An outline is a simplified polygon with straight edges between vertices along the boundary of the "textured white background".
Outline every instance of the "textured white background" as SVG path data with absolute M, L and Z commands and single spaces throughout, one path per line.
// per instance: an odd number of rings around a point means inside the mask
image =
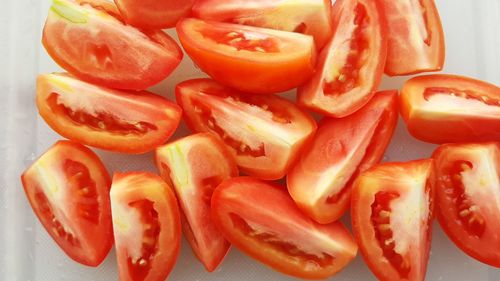
M 94 281 L 117 280 L 114 250 L 99 268 L 87 268 L 70 261 L 57 247 L 44 231 L 33 214 L 25 199 L 18 176 L 33 160 L 60 137 L 52 132 L 38 116 L 34 105 L 35 81 L 37 73 L 57 71 L 61 70 L 50 59 L 41 46 L 40 41 L 43 22 L 50 4 L 50 0 L 2 0 L 0 11 L 0 208 L 0 281 Z M 436 0 L 443 21 L 447 44 L 447 58 L 445 72 L 467 75 L 500 85 L 500 0 Z M 207 274 L 193 256 L 187 244 L 183 242 L 183 250 L 176 267 L 170 276 L 170 280 L 181 281 L 227 281 L 241 280 L 274 281 L 295 280 L 274 272 L 246 257 L 234 248 L 216 273 Z M 480 281 L 500 281 L 500 270 L 484 265 L 469 258 L 457 249 L 444 235 L 435 222 L 434 238 L 427 280 Z M 405 160 L 428 157 L 435 146 L 413 140 L 400 123 L 392 143 L 387 152 L 386 161 Z M 98 151 L 110 171 L 152 170 L 151 154 L 129 157 Z M 154 92 L 173 98 L 174 85 L 180 81 L 201 76 L 187 57 L 174 74 L 161 84 L 153 88 Z M 359 256 L 354 262 L 331 280 L 354 281 L 375 280 Z M 382 88 L 400 88 L 405 78 L 385 79 Z M 177 136 L 187 133 L 182 126 Z

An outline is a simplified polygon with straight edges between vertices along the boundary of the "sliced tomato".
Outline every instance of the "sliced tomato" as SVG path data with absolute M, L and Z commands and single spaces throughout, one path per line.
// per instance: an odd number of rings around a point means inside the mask
M 176 23 L 183 17 L 189 14 L 192 6 L 195 0 L 114 0 L 124 19 L 127 23 L 141 28 L 150 29 L 155 29 L 175 27 Z
M 182 111 L 177 105 L 160 96 L 147 92 L 134 92 L 119 90 L 113 90 L 93 85 L 79 80 L 67 74 L 43 74 L 38 77 L 37 84 L 37 96 L 36 100 L 39 112 L 43 118 L 56 132 L 65 137 L 97 148 L 126 153 L 143 153 L 149 151 L 162 144 L 174 133 L 180 123 Z
M 357 252 L 357 245 L 347 229 L 339 222 L 327 225 L 318 224 L 304 215 L 297 207 L 284 188 L 251 177 L 242 177 L 224 181 L 215 191 L 212 198 L 212 217 L 219 228 L 228 240 L 235 246 L 250 256 L 280 272 L 293 276 L 308 279 L 325 279 L 337 273 L 353 260 Z
M 403 88 L 401 98 L 401 113 L 407 124 L 409 132 L 415 137 L 421 140 L 433 143 L 466 142 L 500 141 L 500 88 L 494 85 L 469 78 L 451 75 L 429 75 L 413 78 L 406 82 Z
M 222 261 L 229 249 L 230 245 L 215 226 L 210 215 L 211 198 L 214 190 L 223 180 L 238 176 L 238 170 L 233 157 L 224 143 L 215 135 L 208 133 L 202 133 L 189 136 L 156 149 L 156 163 L 162 177 L 168 182 L 172 182 L 184 217 L 183 224 L 184 233 L 195 254 L 209 272 L 214 271 Z
M 120 281 L 162 281 L 166 279 L 176 262 L 180 249 L 181 228 L 180 215 L 176 199 L 171 187 L 158 176 L 150 173 L 138 172 L 134 173 L 118 173 L 114 175 L 110 196 L 119 275 Z
M 210 76 L 221 84 L 246 92 L 261 94 L 277 93 L 293 89 L 307 81 L 314 71 L 316 54 L 313 38 L 302 34 L 233 24 L 199 20 L 191 18 L 180 20 L 177 26 L 178 36 L 186 52 L 197 65 Z
M 175 69 L 182 59 L 183 53 L 175 41 L 165 33 L 160 30 L 140 30 L 125 24 L 114 4 L 104 0 L 54 0 L 44 27 L 42 42 L 49 55 L 64 69 L 84 80 L 104 86 L 114 88 L 138 90 L 143 90 L 159 82 L 165 78 Z
M 387 20 L 388 28 L 388 54 L 385 69 L 385 73 L 392 76 L 413 74 L 421 72 L 432 71 L 438 71 L 442 69 L 445 61 L 445 42 L 443 30 L 439 14 L 437 9 L 433 0 L 382 0 L 385 15 Z
M 351 187 L 355 179 L 363 172 L 378 163 L 382 158 L 391 139 L 398 120 L 397 91 L 380 92 L 362 109 L 354 114 L 341 119 L 334 119 L 326 118 L 321 121 L 313 141 L 301 155 L 295 165 L 287 175 L 287 183 L 290 194 L 299 207 L 314 220 L 320 223 L 330 223 L 339 219 L 348 208 L 350 203 Z
M 381 6 L 378 1 L 362 0 L 336 0 L 334 7 L 334 34 L 327 46 L 320 52 L 317 70 L 310 80 L 298 89 L 298 102 L 311 109 L 333 117 L 344 117 L 358 110 L 370 100 L 380 84 L 387 55 L 386 25 Z
M 389 163 L 376 166 L 361 174 L 353 185 L 351 206 L 353 230 L 362 254 L 366 263 L 379 280 L 384 281 L 406 280 L 411 281 L 423 281 L 425 277 L 431 242 L 431 233 L 434 203 L 434 187 L 433 160 L 429 159 L 403 163 Z
M 220 21 L 233 23 L 301 33 L 313 36 L 318 48 L 322 48 L 330 38 L 332 34 L 332 23 L 331 0 L 198 0 L 193 7 L 193 16 L 206 20 Z
M 280 97 L 272 95 L 247 95 L 220 85 L 209 79 L 196 79 L 183 82 L 177 86 L 176 91 L 177 102 L 184 110 L 185 121 L 190 129 L 196 132 L 211 132 L 217 134 L 229 148 L 241 170 L 250 175 L 270 180 L 283 178 L 300 151 L 316 131 L 316 123 L 308 114 L 302 111 L 293 103 Z
M 436 188 L 437 217 L 442 227 L 453 242 L 466 253 L 476 259 L 487 264 L 500 268 L 500 211 L 500 143 L 469 144 L 452 144 L 444 145 L 437 149 L 433 156 L 436 162 L 437 183 Z
M 73 260 L 84 265 L 96 267 L 105 259 L 113 244 L 113 237 L 109 194 L 111 179 L 106 169 L 96 154 L 87 148 L 77 143 L 69 141 L 59 141 L 37 160 L 23 173 L 21 177 L 24 190 L 34 212 L 48 233 L 65 253 Z

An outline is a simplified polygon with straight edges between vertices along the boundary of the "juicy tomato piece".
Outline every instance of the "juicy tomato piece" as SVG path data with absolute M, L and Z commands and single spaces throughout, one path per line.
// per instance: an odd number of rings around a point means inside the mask
M 340 219 L 350 205 L 351 187 L 354 181 L 359 175 L 379 162 L 382 158 L 391 139 L 398 120 L 397 91 L 379 92 L 364 108 L 352 115 L 341 119 L 334 119 L 326 118 L 321 121 L 317 132 L 311 144 L 302 153 L 295 165 L 287 175 L 287 183 L 290 194 L 299 207 L 314 220 L 320 223 L 330 223 Z
M 120 281 L 162 281 L 166 279 L 176 262 L 180 249 L 181 228 L 180 215 L 176 199 L 171 187 L 158 176 L 150 173 L 118 173 L 114 175 L 110 194 L 115 242 L 116 248 L 119 276 Z
M 437 149 L 433 156 L 436 162 L 436 173 L 437 177 L 436 192 L 437 216 L 441 226 L 453 242 L 467 254 L 480 261 L 495 267 L 500 267 L 500 223 L 499 219 L 500 215 L 500 143 L 469 144 L 454 144 L 444 145 Z
M 190 18 L 180 20 L 177 26 L 178 36 L 186 52 L 197 65 L 205 72 L 220 83 L 241 91 L 260 94 L 266 94 L 286 91 L 297 87 L 307 81 L 314 71 L 316 54 L 313 37 L 295 33 L 235 24 L 206 21 Z
M 59 141 L 37 160 L 23 173 L 21 177 L 24 190 L 34 212 L 48 233 L 65 253 L 73 260 L 84 265 L 96 267 L 105 259 L 113 244 L 113 235 L 109 194 L 111 179 L 106 169 L 96 154 L 82 145 L 71 141 Z
M 37 96 L 36 100 L 39 112 L 43 118 L 56 132 L 65 137 L 97 148 L 126 153 L 143 153 L 149 151 L 162 144 L 173 134 L 180 122 L 182 115 L 182 110 L 175 104 L 160 96 L 147 92 L 134 92 L 119 90 L 113 90 L 93 85 L 79 80 L 67 74 L 43 74 L 38 77 L 37 84 Z
M 366 263 L 379 280 L 384 281 L 406 280 L 411 281 L 423 281 L 425 277 L 431 241 L 431 233 L 434 203 L 434 188 L 433 159 L 429 159 L 403 163 L 390 163 L 376 166 L 361 174 L 353 185 L 351 206 L 353 230 L 362 254 Z
M 424 141 L 434 143 L 467 142 L 500 141 L 500 88 L 494 85 L 469 78 L 451 75 L 429 75 L 413 78 L 406 82 L 403 88 L 401 98 L 401 113 L 407 124 L 409 132 L 415 137 Z
M 383 73 L 387 52 L 386 25 L 380 2 L 368 0 L 336 0 L 334 7 L 334 34 L 327 46 L 320 52 L 317 70 L 310 80 L 298 89 L 298 102 L 311 109 L 333 117 L 344 117 L 358 110 L 369 101 L 379 86 Z
M 233 157 L 224 143 L 215 135 L 208 133 L 201 133 L 186 137 L 177 141 L 158 148 L 156 152 L 156 163 L 162 177 L 174 187 L 183 215 L 183 231 L 195 254 L 209 272 L 213 272 L 222 261 L 229 249 L 230 245 L 215 226 L 210 216 L 206 215 L 210 213 L 211 198 L 215 188 L 224 180 L 238 176 L 238 170 Z
M 282 273 L 297 277 L 308 279 L 325 279 L 337 273 L 353 260 L 357 253 L 357 245 L 347 229 L 339 222 L 326 225 L 319 224 L 310 219 L 299 210 L 284 188 L 251 177 L 242 177 L 224 181 L 215 191 L 212 198 L 212 217 L 221 231 L 230 242 L 248 255 Z
M 196 79 L 183 82 L 177 86 L 176 91 L 177 102 L 184 110 L 185 121 L 191 130 L 197 132 L 211 132 L 217 134 L 229 148 L 241 170 L 250 175 L 269 180 L 280 179 L 285 175 L 303 147 L 316 131 L 316 123 L 308 114 L 302 111 L 293 103 L 280 97 L 272 95 L 249 95 L 224 87 L 209 79 Z
M 442 69 L 445 61 L 445 42 L 443 30 L 439 14 L 437 9 L 433 0 L 382 0 L 385 15 L 387 20 L 388 30 L 387 34 L 388 38 L 388 52 L 385 73 L 392 76 L 401 75 L 405 75 L 429 71 L 438 71 Z
M 176 23 L 183 17 L 189 14 L 192 6 L 195 0 L 114 0 L 124 19 L 127 23 L 141 28 L 150 29 L 158 29 L 175 27 Z
M 193 7 L 193 16 L 206 20 L 220 21 L 233 23 L 301 33 L 313 36 L 318 48 L 322 48 L 330 38 L 332 34 L 332 23 L 331 0 L 221 0 L 198 0 Z
M 161 30 L 140 30 L 125 24 L 114 4 L 104 0 L 54 0 L 44 27 L 42 42 L 49 55 L 62 67 L 71 73 L 87 81 L 111 88 L 138 90 L 143 90 L 159 82 L 165 78 L 175 69 L 182 59 L 183 55 L 182 51 L 174 40 Z

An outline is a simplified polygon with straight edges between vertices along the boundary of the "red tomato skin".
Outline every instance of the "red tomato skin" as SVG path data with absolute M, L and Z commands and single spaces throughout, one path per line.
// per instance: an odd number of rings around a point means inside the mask
M 449 175 L 445 170 L 451 161 L 469 161 L 474 166 L 478 166 L 482 163 L 475 163 L 473 159 L 463 157 L 475 155 L 474 151 L 483 150 L 482 154 L 476 155 L 489 157 L 496 166 L 495 172 L 498 178 L 500 174 L 500 143 L 496 142 L 488 143 L 446 144 L 439 147 L 432 156 L 436 162 L 437 185 L 436 192 L 436 212 L 439 223 L 446 234 L 454 243 L 458 248 L 471 257 L 481 262 L 500 269 L 500 237 L 497 236 L 500 231 L 500 223 L 498 223 L 499 209 L 497 205 L 496 214 L 494 208 L 490 208 L 493 204 L 486 204 L 484 203 L 493 200 L 495 194 L 487 193 L 480 202 L 472 199 L 475 207 L 479 206 L 482 210 L 482 219 L 486 218 L 486 225 L 484 233 L 481 237 L 472 236 L 466 232 L 460 218 L 457 214 L 456 205 L 450 201 L 449 196 L 446 192 L 445 180 Z M 487 188 L 483 186 L 476 186 L 476 190 L 479 188 Z M 500 190 L 500 185 L 495 187 Z
M 110 207 L 109 196 L 102 197 L 103 202 L 101 206 L 103 215 L 101 219 L 102 223 L 99 243 L 91 249 L 86 249 L 94 251 L 93 256 L 86 256 L 71 249 L 66 241 L 62 241 L 60 236 L 56 235 L 53 231 L 52 227 L 42 214 L 39 206 L 35 203 L 35 199 L 32 195 L 33 180 L 29 174 L 29 168 L 21 175 L 21 180 L 25 194 L 35 214 L 42 225 L 47 232 L 66 255 L 76 262 L 89 267 L 98 267 L 104 260 L 113 246 L 113 236 L 112 223 L 110 213 Z M 86 157 L 86 161 L 93 164 L 96 172 L 102 179 L 102 188 L 107 189 L 103 194 L 108 195 L 111 184 L 111 179 L 105 167 L 97 155 L 89 149 L 78 143 L 70 141 L 57 141 L 45 154 L 54 152 L 59 150 L 76 158 L 76 153 L 80 153 Z M 44 157 L 44 153 L 37 161 Z

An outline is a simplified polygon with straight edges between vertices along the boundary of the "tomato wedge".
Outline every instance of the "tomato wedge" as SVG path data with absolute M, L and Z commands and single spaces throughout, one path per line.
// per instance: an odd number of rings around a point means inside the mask
M 141 30 L 125 25 L 114 3 L 103 0 L 53 0 L 44 28 L 42 41 L 45 48 L 49 54 L 58 64 L 69 72 L 89 82 L 112 88 L 139 90 L 145 89 L 159 82 L 165 78 L 175 69 L 182 59 L 183 55 L 182 51 L 172 38 L 160 30 Z
M 298 102 L 303 105 L 315 111 L 334 117 L 343 117 L 349 115 L 358 110 L 368 102 L 378 88 L 382 77 L 387 54 L 386 25 L 381 6 L 378 1 L 364 0 L 336 0 L 334 7 L 334 35 L 325 48 L 321 51 L 316 72 L 309 81 L 298 89 Z
M 353 229 L 362 254 L 366 263 L 379 280 L 384 281 L 406 280 L 411 281 L 423 281 L 425 277 L 431 241 L 431 233 L 434 203 L 434 187 L 433 160 L 429 159 L 403 163 L 389 163 L 376 166 L 361 174 L 353 186 L 351 207 Z
M 79 80 L 67 74 L 43 74 L 38 77 L 37 84 L 37 96 L 36 100 L 39 113 L 51 128 L 64 137 L 95 147 L 108 150 L 127 153 L 143 153 L 149 151 L 162 144 L 173 134 L 180 122 L 182 111 L 177 105 L 160 96 L 147 92 L 132 92 L 120 90 L 113 90 L 93 85 Z
M 157 29 L 175 27 L 176 23 L 183 17 L 189 14 L 192 6 L 195 0 L 114 0 L 124 19 L 127 23 L 141 28 L 150 29 Z
M 209 79 L 196 79 L 180 83 L 176 89 L 177 102 L 183 109 L 186 123 L 191 130 L 197 132 L 211 132 L 217 134 L 230 149 L 241 171 L 260 178 L 272 180 L 284 177 L 300 151 L 316 131 L 316 123 L 308 114 L 302 111 L 293 103 L 280 97 L 272 95 L 249 95 L 224 87 Z
M 21 177 L 24 190 L 34 212 L 48 233 L 65 253 L 73 260 L 84 265 L 96 267 L 105 259 L 113 244 L 113 237 L 109 193 L 111 179 L 106 169 L 96 154 L 87 148 L 77 143 L 70 141 L 58 141 L 23 173 Z
M 156 163 L 162 177 L 174 187 L 184 219 L 183 226 L 184 233 L 195 254 L 209 272 L 214 271 L 222 261 L 229 249 L 230 245 L 215 226 L 209 214 L 212 194 L 215 188 L 224 180 L 238 176 L 238 170 L 233 157 L 226 146 L 218 137 L 208 133 L 201 133 L 186 137 L 177 141 L 158 148 L 156 152 Z
M 293 89 L 307 81 L 314 71 L 316 54 L 313 38 L 302 34 L 233 24 L 199 20 L 191 18 L 180 20 L 177 26 L 178 36 L 186 52 L 200 68 L 215 80 L 224 85 L 246 92 L 261 94 L 277 93 Z
M 340 219 L 350 205 L 351 186 L 358 175 L 378 163 L 382 158 L 391 139 L 398 120 L 397 91 L 379 92 L 364 108 L 352 115 L 341 119 L 334 119 L 326 118 L 321 121 L 317 132 L 313 141 L 301 155 L 295 165 L 287 175 L 287 183 L 290 194 L 299 207 L 314 220 L 320 223 L 330 223 Z
M 193 16 L 206 20 L 220 21 L 233 23 L 301 33 L 313 36 L 318 48 L 322 48 L 330 38 L 332 34 L 332 23 L 331 0 L 198 0 L 193 7 Z
M 445 42 L 443 30 L 439 14 L 437 9 L 433 0 L 382 0 L 385 15 L 387 20 L 388 28 L 388 54 L 385 69 L 385 73 L 392 76 L 413 74 L 421 72 L 434 71 L 438 71 L 442 69 L 445 61 Z
M 282 273 L 297 277 L 308 279 L 325 279 L 337 273 L 353 260 L 357 252 L 357 245 L 347 229 L 339 222 L 327 225 L 318 224 L 302 214 L 284 188 L 254 178 L 242 177 L 224 181 L 215 191 L 212 198 L 212 216 L 215 222 L 224 235 L 231 243 L 250 256 Z
M 437 183 L 436 188 L 437 217 L 442 227 L 452 241 L 467 254 L 484 263 L 500 268 L 500 215 L 500 143 L 466 144 L 452 144 L 444 145 L 437 149 L 433 156 L 436 162 Z
M 118 173 L 114 175 L 110 196 L 119 275 L 120 281 L 162 281 L 166 279 L 173 267 L 179 254 L 180 248 L 181 229 L 180 216 L 175 196 L 170 187 L 159 176 L 149 173 L 135 172 L 133 173 Z
M 409 132 L 415 137 L 424 141 L 434 143 L 467 142 L 500 141 L 500 88 L 491 84 L 465 77 L 450 75 L 429 75 L 413 78 L 406 82 L 403 88 L 401 98 L 401 113 L 407 124 Z

